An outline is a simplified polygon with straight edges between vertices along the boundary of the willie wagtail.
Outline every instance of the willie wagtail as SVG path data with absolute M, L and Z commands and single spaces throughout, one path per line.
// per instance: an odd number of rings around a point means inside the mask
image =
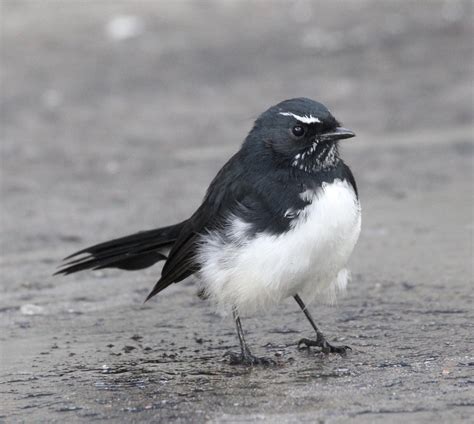
M 241 349 L 241 354 L 229 353 L 231 362 L 250 365 L 271 364 L 271 359 L 253 357 L 245 341 L 239 314 L 260 311 L 293 296 L 317 334 L 314 340 L 302 339 L 298 345 L 319 346 L 323 352 L 345 353 L 349 346 L 334 346 L 328 343 L 314 322 L 302 299 L 312 300 L 345 287 L 349 274 L 345 267 L 360 233 L 361 213 L 356 184 L 350 169 L 339 156 L 338 141 L 356 136 L 353 132 L 342 127 L 325 105 L 306 98 L 296 98 L 281 102 L 260 115 L 238 152 L 224 165 L 210 185 L 201 205 L 189 219 L 171 226 L 141 232 L 88 247 L 66 258 L 67 262 L 57 273 L 68 274 L 87 269 L 118 268 L 128 270 L 144 269 L 164 259 L 161 277 L 148 295 L 147 300 L 171 285 L 195 274 L 201 285 L 201 292 L 221 311 L 233 311 Z

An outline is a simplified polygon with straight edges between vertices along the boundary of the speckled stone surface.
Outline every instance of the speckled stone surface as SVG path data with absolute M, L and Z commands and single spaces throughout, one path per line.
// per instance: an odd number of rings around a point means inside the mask
M 473 209 L 472 2 L 450 1 L 192 2 L 101 2 L 1 1 L 1 145 L 0 422 L 129 422 L 236 423 L 397 423 L 460 422 L 473 416 Z M 313 351 L 297 351 L 297 339 L 311 336 L 311 329 L 294 301 L 288 300 L 280 309 L 242 320 L 254 353 L 274 357 L 280 366 L 269 369 L 230 366 L 223 358 L 226 351 L 239 348 L 231 318 L 216 317 L 205 301 L 198 300 L 192 279 L 170 288 L 144 306 L 142 301 L 159 276 L 159 266 L 137 273 L 113 271 L 86 273 L 60 278 L 51 276 L 61 258 L 81 247 L 116 236 L 171 223 L 188 216 L 198 205 L 212 177 L 243 140 L 255 116 L 281 99 L 304 95 L 324 102 L 358 137 L 343 144 L 343 154 L 357 178 L 363 210 L 363 230 L 351 262 L 353 281 L 336 306 L 312 304 L 310 310 L 330 340 L 352 346 L 348 357 L 324 356 Z

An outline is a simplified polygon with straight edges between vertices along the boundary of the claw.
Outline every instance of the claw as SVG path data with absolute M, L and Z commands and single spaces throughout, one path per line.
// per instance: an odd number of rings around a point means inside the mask
M 348 350 L 352 350 L 352 348 L 346 345 L 342 346 L 335 346 L 328 343 L 325 339 L 319 340 L 320 339 L 314 340 L 308 339 L 303 337 L 298 343 L 298 349 L 308 349 L 312 346 L 316 347 L 320 347 L 322 352 L 326 354 L 333 353 L 337 353 L 341 355 L 346 355 Z
M 276 365 L 275 361 L 269 358 L 261 357 L 257 357 L 249 353 L 241 354 L 243 353 L 237 353 L 229 351 L 224 354 L 224 357 L 229 357 L 229 361 L 230 365 L 234 365 L 257 366 L 262 366 L 267 367 Z

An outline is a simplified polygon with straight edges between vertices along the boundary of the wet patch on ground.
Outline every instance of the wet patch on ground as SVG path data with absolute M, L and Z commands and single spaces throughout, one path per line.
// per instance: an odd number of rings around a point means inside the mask
M 473 219 L 472 67 L 466 64 L 472 56 L 471 2 L 467 1 L 375 2 L 318 2 L 318 10 L 309 2 L 272 4 L 271 11 L 266 2 L 150 3 L 78 2 L 59 9 L 55 2 L 9 1 L 2 2 L 2 101 L 0 361 L 0 422 L 95 421 L 125 422 L 296 423 L 459 422 L 473 417 L 474 356 L 472 243 Z M 277 366 L 252 368 L 230 365 L 225 352 L 239 350 L 232 320 L 214 315 L 206 301 L 198 299 L 193 279 L 172 287 L 146 305 L 142 302 L 159 275 L 159 266 L 140 272 L 99 271 L 60 278 L 51 276 L 62 257 L 91 243 L 184 219 L 198 205 L 210 180 L 228 157 L 236 151 L 256 115 L 271 104 L 300 94 L 325 102 L 358 137 L 340 146 L 356 177 L 363 209 L 363 233 L 351 262 L 353 281 L 335 306 L 310 304 L 311 312 L 330 342 L 352 346 L 346 357 L 297 348 L 299 338 L 312 337 L 311 328 L 292 299 L 278 309 L 253 317 L 243 317 L 243 325 L 254 354 L 275 359 Z

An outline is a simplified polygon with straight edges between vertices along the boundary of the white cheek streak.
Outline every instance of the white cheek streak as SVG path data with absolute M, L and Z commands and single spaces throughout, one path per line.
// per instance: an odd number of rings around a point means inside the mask
M 299 167 L 299 169 L 302 169 L 300 165 L 300 159 L 303 160 L 308 156 L 312 155 L 315 151 L 317 146 L 317 142 L 313 142 L 310 148 L 301 153 L 298 153 L 298 154 L 294 156 L 292 164 L 293 167 Z M 304 168 L 307 169 L 307 167 Z M 322 154 L 321 152 L 320 155 Z
M 291 116 L 293 117 L 297 120 L 302 123 L 309 124 L 317 123 L 321 123 L 320 119 L 311 115 L 305 115 L 301 116 L 293 113 L 291 112 L 279 112 L 280 115 L 287 116 Z
M 250 224 L 231 216 L 227 230 L 227 238 L 220 237 L 216 231 L 203 236 L 197 259 L 201 265 L 199 276 L 204 289 L 220 313 L 229 313 L 235 305 L 242 314 L 262 311 L 297 293 L 308 303 L 316 298 L 322 300 L 334 300 L 336 293 L 344 288 L 349 278 L 349 274 L 345 267 L 359 236 L 361 223 L 360 206 L 352 187 L 346 181 L 336 180 L 315 191 L 306 191 L 300 197 L 313 202 L 298 213 L 287 232 L 280 235 L 261 233 L 251 238 L 249 234 Z M 288 216 L 294 211 L 288 210 Z

